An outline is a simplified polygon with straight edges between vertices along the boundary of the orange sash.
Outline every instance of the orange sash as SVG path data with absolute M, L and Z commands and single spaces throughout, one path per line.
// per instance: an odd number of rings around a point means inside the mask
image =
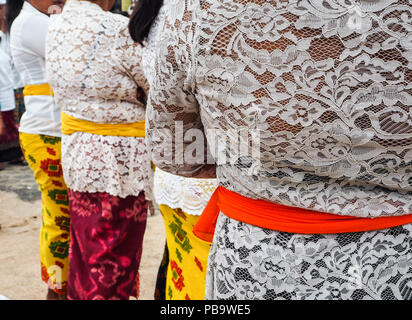
M 193 229 L 194 234 L 201 239 L 207 241 L 212 242 L 218 216 L 220 211 L 230 218 L 263 228 L 291 233 L 310 234 L 344 233 L 353 232 L 358 232 L 384 229 L 405 224 L 412 223 L 412 214 L 400 216 L 383 217 L 373 218 L 363 218 L 319 212 L 295 207 L 291 207 L 277 204 L 263 200 L 256 200 L 248 198 L 219 186 L 214 193 Z

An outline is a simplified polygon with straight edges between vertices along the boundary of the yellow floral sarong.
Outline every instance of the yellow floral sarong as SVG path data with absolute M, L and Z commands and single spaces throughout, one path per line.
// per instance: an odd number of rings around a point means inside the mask
M 204 300 L 207 261 L 211 243 L 203 241 L 195 236 L 192 232 L 193 228 L 200 216 L 190 215 L 185 213 L 180 209 L 172 209 L 166 205 L 159 205 L 164 220 L 165 226 L 167 243 L 169 254 L 169 262 L 167 270 L 166 287 L 166 300 Z
M 42 225 L 40 235 L 40 255 L 42 280 L 48 284 L 49 288 L 60 294 L 65 294 L 67 287 L 68 257 L 70 238 L 70 218 L 67 186 L 64 181 L 61 163 L 61 138 L 50 136 L 29 134 L 20 132 L 20 142 L 23 152 L 41 192 L 42 204 Z

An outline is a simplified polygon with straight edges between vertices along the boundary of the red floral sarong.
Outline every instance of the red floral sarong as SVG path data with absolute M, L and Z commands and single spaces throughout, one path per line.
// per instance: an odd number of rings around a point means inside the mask
M 69 258 L 68 298 L 72 300 L 127 299 L 131 296 L 139 296 L 136 288 L 138 271 L 142 252 L 142 246 L 146 223 L 148 206 L 143 192 L 137 196 L 130 196 L 126 198 L 119 198 L 106 193 L 90 193 L 69 191 L 71 218 L 71 240 Z

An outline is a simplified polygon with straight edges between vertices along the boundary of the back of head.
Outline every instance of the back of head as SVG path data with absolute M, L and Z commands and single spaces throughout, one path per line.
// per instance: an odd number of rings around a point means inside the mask
M 136 5 L 131 16 L 129 26 L 129 30 L 130 34 L 134 41 L 139 43 L 143 45 L 143 41 L 145 40 L 149 33 L 153 22 L 158 14 L 160 9 L 163 4 L 163 0 L 139 0 Z

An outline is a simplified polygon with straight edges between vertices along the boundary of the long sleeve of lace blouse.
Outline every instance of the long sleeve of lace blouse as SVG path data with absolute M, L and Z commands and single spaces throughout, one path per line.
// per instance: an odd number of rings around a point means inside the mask
M 120 16 L 121 20 L 119 20 L 119 27 L 115 44 L 115 54 L 118 62 L 118 66 L 124 74 L 127 74 L 129 79 L 131 79 L 135 84 L 134 86 L 126 85 L 123 87 L 136 91 L 139 87 L 143 90 L 146 96 L 148 95 L 149 85 L 142 68 L 142 57 L 143 49 L 141 45 L 132 40 L 129 33 L 126 19 L 122 19 L 125 17 Z M 137 99 L 129 102 L 136 103 L 140 106 L 143 104 Z M 129 97 L 134 97 L 137 95 L 129 95 Z M 124 80 L 129 81 L 131 80 Z
M 194 93 L 194 88 L 191 75 L 193 70 L 190 47 L 184 44 L 189 41 L 193 27 L 191 21 L 185 22 L 182 18 L 180 28 L 174 28 L 174 24 L 168 21 L 176 21 L 172 14 L 166 14 L 166 20 L 158 42 L 156 61 L 152 76 L 152 80 L 148 102 L 146 117 L 146 134 L 152 155 L 152 160 L 157 167 L 168 172 L 182 176 L 211 178 L 215 176 L 215 166 L 210 159 L 208 164 L 207 144 L 203 131 L 203 126 L 199 114 L 199 106 Z M 181 12 L 186 11 L 181 7 Z

